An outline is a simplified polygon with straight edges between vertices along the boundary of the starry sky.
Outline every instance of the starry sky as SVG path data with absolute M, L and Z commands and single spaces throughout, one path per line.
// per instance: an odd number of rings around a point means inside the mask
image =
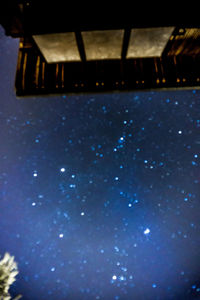
M 7 252 L 15 256 L 20 273 L 10 290 L 12 297 L 22 293 L 24 300 L 104 300 L 137 300 L 200 299 L 200 95 L 200 91 L 196 89 L 163 91 L 130 92 L 68 96 L 34 97 L 17 99 L 15 95 L 14 83 L 19 40 L 5 36 L 1 26 L 0 31 L 0 200 L 0 254 Z

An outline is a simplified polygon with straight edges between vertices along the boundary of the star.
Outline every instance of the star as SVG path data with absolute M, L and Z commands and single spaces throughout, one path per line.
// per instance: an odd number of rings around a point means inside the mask
M 144 231 L 144 234 L 147 235 L 150 233 L 150 229 L 148 228 L 147 227 Z

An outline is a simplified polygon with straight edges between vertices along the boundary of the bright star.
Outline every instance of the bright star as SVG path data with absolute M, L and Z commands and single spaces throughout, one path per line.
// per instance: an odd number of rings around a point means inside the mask
M 146 235 L 150 233 L 150 229 L 148 228 L 147 227 L 144 231 L 145 236 Z
M 124 281 L 125 279 L 126 278 L 122 275 L 119 277 L 120 281 Z

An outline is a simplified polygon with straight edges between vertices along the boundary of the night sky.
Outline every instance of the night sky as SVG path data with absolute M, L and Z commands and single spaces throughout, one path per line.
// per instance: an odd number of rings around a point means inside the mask
M 10 291 L 12 297 L 22 293 L 24 300 L 137 300 L 200 299 L 200 90 L 185 90 L 136 92 L 81 95 L 70 96 L 66 95 L 17 99 L 15 95 L 14 84 L 18 47 L 19 41 L 5 36 L 2 28 L 0 28 L 0 179 L 0 254 L 7 252 L 14 256 L 18 264 L 19 274 Z

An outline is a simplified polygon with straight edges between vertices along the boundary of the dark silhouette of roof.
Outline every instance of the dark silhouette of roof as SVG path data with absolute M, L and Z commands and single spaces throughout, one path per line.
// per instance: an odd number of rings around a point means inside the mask
M 113 8 L 112 14 L 102 3 L 96 3 L 88 10 L 84 3 L 76 3 L 71 1 L 66 8 L 66 1 L 58 1 L 53 2 L 33 0 L 28 1 L 18 0 L 8 0 L 1 3 L 0 22 L 4 28 L 6 34 L 14 38 L 20 38 L 20 43 L 16 76 L 16 92 L 18 96 L 58 93 L 94 92 L 120 90 L 191 87 L 200 85 L 200 32 L 198 19 L 193 18 L 192 22 L 184 18 L 182 22 L 172 15 L 168 15 L 165 10 L 159 17 L 158 9 L 146 16 L 143 9 L 138 10 L 136 6 L 130 7 L 120 4 Z

